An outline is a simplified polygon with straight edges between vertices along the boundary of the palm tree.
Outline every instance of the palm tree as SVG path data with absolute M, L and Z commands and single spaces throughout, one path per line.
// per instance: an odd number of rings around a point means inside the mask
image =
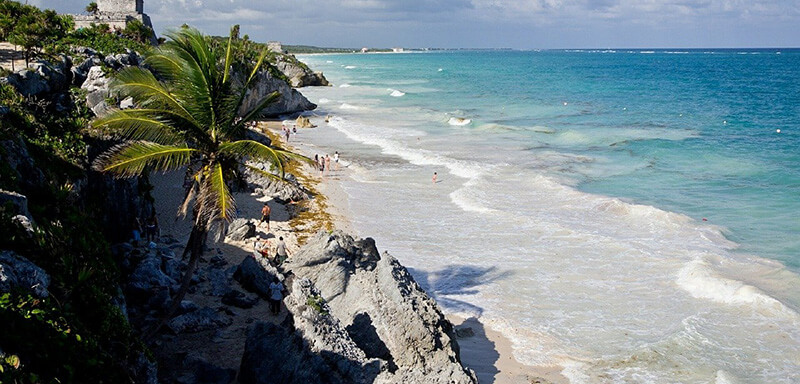
M 86 6 L 85 11 L 91 15 L 95 16 L 97 15 L 99 11 L 98 4 L 95 2 L 91 2 Z
M 250 110 L 244 110 L 243 102 L 248 91 L 264 64 L 266 49 L 251 69 L 237 75 L 231 70 L 244 64 L 232 62 L 233 29 L 223 58 L 218 57 L 210 45 L 210 39 L 194 28 L 183 28 L 167 35 L 170 40 L 148 56 L 145 62 L 153 72 L 137 67 L 129 67 L 117 73 L 114 88 L 123 97 L 131 95 L 139 109 L 118 110 L 107 116 L 94 121 L 94 127 L 108 126 L 128 141 L 109 149 L 94 162 L 94 169 L 123 177 L 138 176 L 147 170 L 168 171 L 185 167 L 192 180 L 178 213 L 185 214 L 193 203 L 193 226 L 183 256 L 191 255 L 178 292 L 161 323 L 146 333 L 145 338 L 152 336 L 174 312 L 187 292 L 199 258 L 202 254 L 206 236 L 214 225 L 224 225 L 235 216 L 235 202 L 228 187 L 230 182 L 242 176 L 240 170 L 244 167 L 273 178 L 283 179 L 285 163 L 291 159 L 309 161 L 305 157 L 251 140 L 243 139 L 246 124 L 260 116 L 260 111 L 280 97 L 276 91 L 261 100 Z M 246 165 L 247 159 L 269 162 L 277 175 Z

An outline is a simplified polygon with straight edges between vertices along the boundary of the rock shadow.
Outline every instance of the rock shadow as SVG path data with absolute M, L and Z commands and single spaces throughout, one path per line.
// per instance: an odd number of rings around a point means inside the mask
M 359 348 L 363 350 L 368 358 L 378 358 L 388 362 L 388 370 L 393 373 L 397 371 L 398 368 L 390 351 L 385 343 L 381 338 L 372 322 L 370 315 L 363 311 L 355 316 L 352 324 L 346 327 L 347 332 Z
M 238 376 L 238 381 L 243 384 L 283 384 L 306 383 L 333 383 L 374 382 L 380 372 L 380 362 L 376 360 L 363 365 L 359 362 L 341 354 L 325 350 L 317 352 L 311 350 L 309 342 L 304 340 L 303 335 L 294 328 L 292 318 L 288 317 L 281 325 L 261 322 L 254 324 L 249 333 Z
M 477 287 L 503 279 L 510 275 L 510 271 L 500 271 L 495 267 L 484 267 L 469 265 L 449 265 L 438 271 L 431 272 L 413 268 L 407 268 L 420 286 L 444 308 L 455 312 L 470 313 L 476 316 L 482 315 L 483 308 L 460 300 L 447 297 L 453 295 L 473 295 L 478 292 Z
M 474 317 L 470 317 L 459 324 L 455 325 L 457 335 L 462 332 L 458 330 L 470 330 L 469 335 L 459 339 L 459 342 L 462 347 L 461 352 L 461 361 L 464 366 L 475 371 L 479 383 L 494 383 L 497 379 L 497 375 L 501 372 L 497 369 L 496 364 L 500 358 L 500 354 L 495 343 L 487 335 L 484 324 Z

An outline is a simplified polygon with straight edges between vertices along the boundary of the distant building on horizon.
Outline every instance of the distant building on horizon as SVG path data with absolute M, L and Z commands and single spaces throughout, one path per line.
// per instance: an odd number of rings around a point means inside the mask
M 92 25 L 107 24 L 112 29 L 124 29 L 132 20 L 138 20 L 148 27 L 153 28 L 150 18 L 143 11 L 143 0 L 97 0 L 98 12 L 94 15 L 72 15 L 75 22 L 75 29 L 89 27 Z
M 361 53 L 365 53 L 369 52 L 369 48 L 365 47 L 362 47 L 361 49 Z
M 392 52 L 396 53 L 400 53 L 404 52 L 404 48 L 400 47 L 393 47 L 392 50 Z
M 278 53 L 283 53 L 282 44 L 281 42 L 277 41 L 267 41 L 267 46 L 269 50 Z

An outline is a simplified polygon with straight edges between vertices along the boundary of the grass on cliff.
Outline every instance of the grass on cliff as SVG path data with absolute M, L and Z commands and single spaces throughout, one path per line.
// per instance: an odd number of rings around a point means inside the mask
M 321 180 L 312 176 L 313 171 L 310 172 L 303 164 L 296 162 L 291 162 L 285 166 L 285 172 L 293 174 L 297 179 L 309 192 L 312 196 L 311 199 L 302 201 L 297 203 L 298 208 L 302 208 L 295 218 L 290 220 L 290 225 L 297 235 L 298 245 L 301 246 L 307 242 L 308 238 L 320 230 L 324 230 L 330 232 L 334 230 L 333 218 L 329 212 L 328 201 L 325 195 L 321 194 L 316 187 Z M 262 132 L 269 137 L 272 142 L 280 146 L 284 146 L 287 144 L 282 141 L 278 135 L 263 126 Z

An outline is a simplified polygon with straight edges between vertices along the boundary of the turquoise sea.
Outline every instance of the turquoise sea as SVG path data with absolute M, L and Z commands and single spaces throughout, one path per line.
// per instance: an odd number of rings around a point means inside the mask
M 307 55 L 300 58 L 331 80 L 333 87 L 301 89 L 302 93 L 319 105 L 316 116 L 332 116 L 315 131 L 300 131 L 299 139 L 313 142 L 322 153 L 340 152 L 346 171 L 333 174 L 347 192 L 353 224 L 359 235 L 374 237 L 380 249 L 389 251 L 410 268 L 418 282 L 439 301 L 446 312 L 477 317 L 513 340 L 515 357 L 525 364 L 560 366 L 571 382 L 800 383 L 800 50 L 634 50 L 620 49 L 600 51 L 450 51 L 392 54 Z

